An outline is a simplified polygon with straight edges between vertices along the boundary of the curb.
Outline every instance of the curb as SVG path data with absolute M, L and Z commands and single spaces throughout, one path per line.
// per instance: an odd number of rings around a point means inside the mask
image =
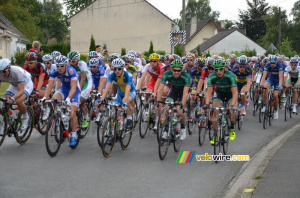
M 292 136 L 297 130 L 300 130 L 300 124 L 297 124 L 292 128 L 288 130 L 271 141 L 252 157 L 251 161 L 244 163 L 240 171 L 235 178 L 231 181 L 229 185 L 229 190 L 225 194 L 224 198 L 247 198 L 251 197 L 251 196 L 259 181 L 259 180 L 254 178 L 257 176 L 262 175 L 269 162 L 279 148 L 281 148 L 288 138 Z

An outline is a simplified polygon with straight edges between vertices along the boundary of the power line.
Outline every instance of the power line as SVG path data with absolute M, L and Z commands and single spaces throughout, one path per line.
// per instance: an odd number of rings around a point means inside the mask
M 93 10 L 105 8 L 116 7 L 128 5 L 139 3 L 146 2 L 143 0 L 142 1 L 138 1 L 129 3 L 120 4 L 108 6 L 99 7 L 93 8 L 87 8 L 87 10 Z

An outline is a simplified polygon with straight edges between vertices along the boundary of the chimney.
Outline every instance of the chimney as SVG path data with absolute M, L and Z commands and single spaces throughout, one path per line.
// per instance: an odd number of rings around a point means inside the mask
M 224 20 L 220 20 L 220 24 L 221 30 L 224 30 L 225 29 L 225 25 Z
M 192 18 L 191 23 L 190 33 L 190 37 L 196 32 L 197 28 L 197 17 L 196 16 Z

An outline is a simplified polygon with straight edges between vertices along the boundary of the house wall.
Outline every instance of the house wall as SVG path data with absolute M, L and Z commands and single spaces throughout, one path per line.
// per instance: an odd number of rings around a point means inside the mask
M 265 49 L 261 47 L 253 41 L 245 36 L 241 33 L 239 31 L 235 31 L 208 49 L 209 50 L 211 54 L 219 54 L 225 52 L 226 54 L 230 54 L 233 51 L 241 51 L 245 49 L 247 47 L 251 50 L 255 49 L 257 53 L 262 54 L 263 54 L 267 51 Z
M 217 27 L 211 22 L 210 22 L 206 24 L 186 45 L 185 48 L 186 49 L 186 53 L 188 53 L 199 45 L 201 44 L 208 39 L 214 36 L 218 31 Z
M 131 50 L 142 51 L 140 52 L 148 51 L 150 45 L 150 41 L 153 41 L 154 50 L 164 50 L 168 53 L 170 53 L 171 49 L 169 42 L 169 32 L 171 29 L 173 22 L 145 1 L 129 0 L 97 0 L 85 9 L 69 19 L 71 30 L 71 50 L 76 50 L 82 53 L 88 53 L 90 43 L 91 35 L 93 35 L 97 44 L 104 45 L 102 44 L 107 44 L 107 48 L 110 53 L 115 52 L 120 53 L 123 46 L 127 51 Z

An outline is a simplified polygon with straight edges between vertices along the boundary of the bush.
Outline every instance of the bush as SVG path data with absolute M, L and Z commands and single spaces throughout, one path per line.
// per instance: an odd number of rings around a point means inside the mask
M 89 51 L 95 51 L 96 47 L 95 42 L 95 40 L 92 34 L 91 37 L 90 44 Z
M 149 55 L 153 53 L 154 52 L 153 43 L 151 40 L 150 43 L 149 52 L 148 50 L 149 54 Z
M 67 43 L 63 43 L 63 46 L 61 54 L 62 52 L 62 56 L 63 55 L 67 56 L 68 52 Z
M 163 50 L 159 50 L 154 52 L 160 55 L 166 55 L 166 52 Z
M 63 50 L 63 45 L 66 45 L 67 46 L 67 50 L 69 53 L 70 49 L 70 44 L 64 43 L 66 44 L 62 43 L 58 43 L 60 44 L 43 45 L 41 46 L 41 50 L 43 50 L 45 54 L 48 53 L 46 54 L 50 54 L 54 51 L 57 51 L 62 52 Z
M 121 48 L 121 56 L 126 55 L 126 49 L 125 48 Z
M 25 62 L 25 56 L 27 53 L 27 51 L 25 50 L 19 52 L 15 52 L 14 56 L 15 60 L 14 63 L 16 65 L 22 66 Z
M 182 45 L 176 45 L 174 51 L 174 53 L 180 56 L 181 56 L 182 52 Z
M 88 54 L 80 54 L 80 59 L 86 62 L 88 61 Z

